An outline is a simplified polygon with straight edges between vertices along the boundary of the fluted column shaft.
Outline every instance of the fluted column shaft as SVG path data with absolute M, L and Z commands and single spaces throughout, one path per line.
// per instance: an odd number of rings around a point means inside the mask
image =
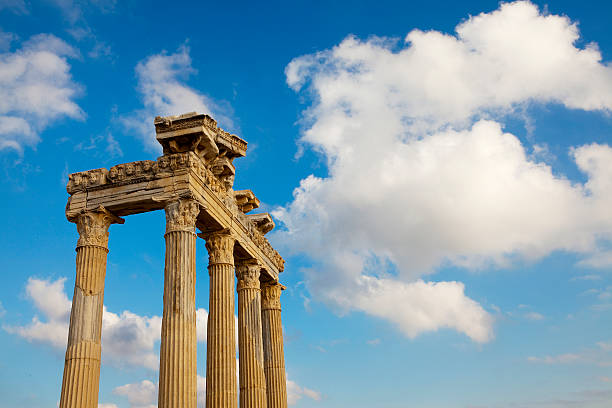
M 281 317 L 281 310 L 280 297 L 281 291 L 286 288 L 282 285 L 274 282 L 262 284 L 262 331 L 263 335 L 264 367 L 267 391 L 267 408 L 287 408 L 286 376 L 285 371 L 283 343 L 283 335 Z
M 165 261 L 163 311 L 160 354 L 160 366 L 158 404 L 158 408 L 197 408 L 197 354 L 196 331 L 195 286 L 196 277 L 195 248 L 196 242 L 195 221 L 200 209 L 196 202 L 186 199 L 169 203 L 166 207 L 166 252 Z
M 228 233 L 213 233 L 205 236 L 209 257 L 210 292 L 209 297 L 209 310 L 207 332 L 206 394 L 206 408 L 237 408 L 236 357 L 236 344 L 234 314 L 234 260 L 233 256 L 234 240 Z
M 77 244 L 75 288 L 72 303 L 69 332 L 60 400 L 60 408 L 97 408 L 99 387 L 101 348 L 101 337 L 104 285 L 108 247 L 108 229 L 111 223 L 122 223 L 124 221 L 101 207 L 99 209 L 79 214 L 70 220 L 76 223 L 80 236 Z
M 238 265 L 236 269 L 238 300 L 238 328 L 239 360 L 240 402 L 240 408 L 255 408 L 266 407 L 266 381 L 264 371 L 262 330 L 261 315 L 260 266 L 255 263 L 243 263 Z

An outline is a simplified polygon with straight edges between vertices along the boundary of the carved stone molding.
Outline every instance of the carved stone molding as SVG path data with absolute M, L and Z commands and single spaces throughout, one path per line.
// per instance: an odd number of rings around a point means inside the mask
M 234 237 L 227 230 L 222 230 L 222 231 L 205 234 L 200 234 L 199 236 L 205 239 L 209 257 L 209 265 L 214 264 L 227 264 L 234 265 L 234 260 L 233 253 L 235 241 Z
M 280 297 L 281 293 L 286 287 L 277 282 L 270 282 L 261 284 L 261 289 L 262 309 L 274 309 L 281 310 Z
M 241 262 L 236 266 L 237 286 L 237 290 L 239 291 L 243 289 L 260 289 L 260 281 L 259 279 L 261 271 L 261 266 L 256 262 Z
M 200 211 L 200 207 L 196 201 L 189 199 L 179 199 L 181 200 L 174 201 L 166 205 L 165 209 L 166 215 L 166 232 L 177 231 L 183 231 L 195 233 L 195 222 Z
M 108 170 L 104 168 L 96 169 L 82 172 L 74 173 L 69 175 L 69 180 L 67 184 L 66 189 L 69 194 L 91 187 L 107 184 L 107 178 Z
M 108 248 L 108 228 L 112 223 L 123 224 L 124 220 L 114 215 L 104 208 L 101 207 L 95 210 L 81 212 L 69 220 L 76 223 L 79 236 L 77 247 L 86 246 L 98 246 Z

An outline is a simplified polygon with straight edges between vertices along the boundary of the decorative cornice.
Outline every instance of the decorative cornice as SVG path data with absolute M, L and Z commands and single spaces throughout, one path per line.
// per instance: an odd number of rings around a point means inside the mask
M 189 199 L 179 199 L 179 200 L 171 202 L 165 206 L 166 218 L 166 233 L 174 231 L 183 231 L 190 232 L 195 234 L 195 223 L 200 211 L 200 206 L 196 201 Z
M 199 234 L 199 236 L 205 239 L 209 257 L 209 266 L 216 264 L 225 264 L 234 265 L 234 260 L 233 253 L 235 241 L 234 237 L 227 230 L 220 231 L 207 234 Z
M 108 248 L 108 239 L 109 235 L 108 230 L 109 226 L 114 223 L 123 224 L 124 220 L 111 213 L 102 206 L 95 210 L 84 211 L 68 220 L 76 223 L 79 236 L 77 247 L 88 246 L 96 246 Z
M 237 287 L 238 291 L 245 289 L 260 289 L 260 281 L 259 279 L 261 271 L 261 266 L 256 262 L 250 261 L 238 263 L 236 267 Z
M 281 310 L 280 297 L 282 291 L 287 288 L 281 284 L 277 282 L 268 282 L 261 284 L 261 288 L 262 310 Z

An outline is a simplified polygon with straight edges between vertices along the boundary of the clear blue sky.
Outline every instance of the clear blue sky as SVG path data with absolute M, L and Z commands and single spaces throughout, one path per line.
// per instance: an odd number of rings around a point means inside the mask
M 612 406 L 612 69 L 612 10 L 606 2 L 563 1 L 499 3 L 495 1 L 443 2 L 344 1 L 211 3 L 176 3 L 100 0 L 0 0 L 0 148 L 2 231 L 0 238 L 0 407 L 55 407 L 59 399 L 70 302 L 74 285 L 76 228 L 64 219 L 68 173 L 158 157 L 152 117 L 196 110 L 211 114 L 224 127 L 250 142 L 246 158 L 236 160 L 236 189 L 252 189 L 278 223 L 269 238 L 286 258 L 283 322 L 290 402 L 292 407 L 554 408 L 563 407 L 602 408 Z M 150 408 L 155 406 L 164 257 L 164 215 L 160 212 L 128 217 L 124 226 L 112 226 L 106 283 L 100 408 Z M 208 277 L 204 244 L 198 241 L 198 372 L 204 382 Z

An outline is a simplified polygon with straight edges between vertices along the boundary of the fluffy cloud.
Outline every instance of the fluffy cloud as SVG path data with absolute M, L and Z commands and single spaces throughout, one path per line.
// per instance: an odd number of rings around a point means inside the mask
M 230 128 L 234 125 L 224 109 L 207 96 L 188 86 L 184 82 L 188 77 L 196 72 L 192 65 L 188 46 L 181 46 L 175 53 L 169 54 L 164 52 L 150 56 L 139 62 L 135 70 L 138 81 L 138 90 L 142 96 L 144 109 L 123 118 L 123 122 L 126 127 L 135 131 L 140 135 L 146 146 L 154 150 L 159 150 L 160 146 L 154 138 L 150 128 L 155 116 L 163 116 L 180 114 L 193 111 L 210 114 L 223 126 Z
M 65 117 L 76 119 L 84 119 L 84 113 L 74 101 L 80 90 L 79 86 L 72 81 L 68 58 L 77 56 L 77 51 L 60 39 L 50 34 L 39 34 L 24 42 L 19 50 L 0 53 L 0 150 L 12 149 L 22 154 L 24 146 L 35 147 L 40 140 L 40 134 L 52 121 Z
M 131 408 L 157 408 L 158 384 L 148 380 L 144 380 L 138 383 L 132 383 L 121 386 L 114 389 L 113 393 L 127 398 Z M 321 401 L 321 394 L 318 392 L 299 385 L 293 381 L 287 379 L 287 384 L 288 406 L 295 405 L 298 401 L 304 397 L 317 401 Z M 198 375 L 197 378 L 197 404 L 198 408 L 205 408 L 206 394 L 206 378 Z M 102 408 L 102 404 L 98 407 Z
M 125 310 L 119 314 L 110 312 L 104 305 L 102 327 L 102 334 L 103 362 L 118 366 L 140 366 L 154 370 L 159 370 L 158 344 L 161 334 L 161 316 L 140 316 Z M 68 334 L 71 303 L 64 291 L 65 278 L 61 278 L 54 281 L 33 278 L 29 278 L 26 287 L 26 296 L 43 316 L 42 320 L 36 315 L 29 324 L 22 326 L 3 326 L 4 330 L 10 333 L 16 334 L 29 341 L 44 344 L 48 344 L 60 350 L 65 350 Z M 200 343 L 206 341 L 206 329 L 207 311 L 199 308 L 196 312 L 196 322 L 197 338 Z
M 128 384 L 118 387 L 113 390 L 114 394 L 127 397 L 128 401 L 130 404 L 130 408 L 157 408 L 157 393 L 158 385 L 148 380 L 144 380 L 139 383 Z
M 35 307 L 44 317 L 45 321 L 41 321 L 37 315 L 34 316 L 29 324 L 25 326 L 4 326 L 3 328 L 10 333 L 16 334 L 32 342 L 48 344 L 54 347 L 65 349 L 68 336 L 68 327 L 71 303 L 64 291 L 65 278 L 61 278 L 55 281 L 41 280 L 33 278 L 29 278 L 26 287 L 26 297 L 31 300 Z
M 315 401 L 321 401 L 321 396 L 320 392 L 303 387 L 291 380 L 287 379 L 287 395 L 288 405 L 291 406 L 297 404 L 298 401 L 304 397 L 310 398 Z
M 589 264 L 603 266 L 612 258 L 604 250 L 612 238 L 612 225 L 607 210 L 612 203 L 612 149 L 606 145 L 591 144 L 572 149 L 569 153 L 588 180 L 585 184 L 572 183 L 539 159 L 541 148 L 524 146 L 516 136 L 503 131 L 503 119 L 530 104 L 555 102 L 571 109 L 612 111 L 612 66 L 604 64 L 594 43 L 578 49 L 579 29 L 566 17 L 542 14 L 530 1 L 502 4 L 498 10 L 472 17 L 457 26 L 455 35 L 415 30 L 409 33 L 403 46 L 390 39 L 372 38 L 364 42 L 351 36 L 334 48 L 294 59 L 286 68 L 287 82 L 295 91 L 306 90 L 313 103 L 304 113 L 301 143 L 325 156 L 329 175 L 322 177 L 310 176 L 302 180 L 291 202 L 273 213 L 286 227 L 273 235 L 278 246 L 309 255 L 316 265 L 304 271 L 312 294 L 343 312 L 356 310 L 394 322 L 408 337 L 440 328 L 452 328 L 481 343 L 493 338 L 492 316 L 466 294 L 460 282 L 424 282 L 419 278 L 449 264 L 471 269 L 511 265 L 517 259 L 536 260 L 559 249 L 582 254 Z

